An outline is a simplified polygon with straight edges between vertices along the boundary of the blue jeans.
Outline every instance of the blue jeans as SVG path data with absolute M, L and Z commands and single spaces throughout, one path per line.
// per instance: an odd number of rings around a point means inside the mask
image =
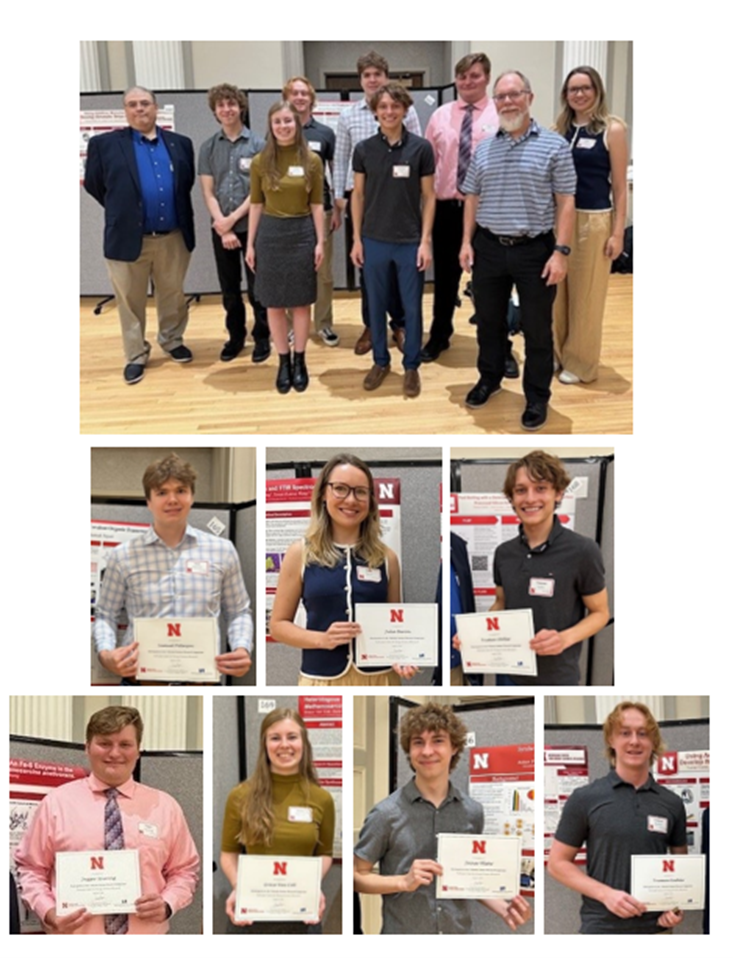
M 364 238 L 364 281 L 368 300 L 374 364 L 386 368 L 390 363 L 387 335 L 387 314 L 391 299 L 391 286 L 390 279 L 393 269 L 395 275 L 404 312 L 405 328 L 405 342 L 403 365 L 406 370 L 417 370 L 420 365 L 420 353 L 422 345 L 422 299 L 424 284 L 424 273 L 417 268 L 418 243 L 390 243 Z
M 516 686 L 517 684 L 511 675 L 498 674 L 495 676 L 496 686 Z

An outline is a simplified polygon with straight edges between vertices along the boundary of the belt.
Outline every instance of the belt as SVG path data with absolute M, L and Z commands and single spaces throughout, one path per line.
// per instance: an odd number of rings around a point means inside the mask
M 523 235 L 519 236 L 508 236 L 495 234 L 487 228 L 479 227 L 487 236 L 493 239 L 503 246 L 510 247 L 526 245 L 549 234 L 546 233 L 538 234 L 534 236 Z
M 158 231 L 148 232 L 144 234 L 145 236 L 158 237 L 170 235 L 174 230 L 170 230 L 168 231 Z

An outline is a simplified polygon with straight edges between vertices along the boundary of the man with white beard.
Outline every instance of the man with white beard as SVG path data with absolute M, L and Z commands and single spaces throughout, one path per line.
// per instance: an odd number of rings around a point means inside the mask
M 557 284 L 565 277 L 574 222 L 576 177 L 571 151 L 562 137 L 539 126 L 529 113 L 534 98 L 528 78 L 514 70 L 501 75 L 494 85 L 493 96 L 501 126 L 495 137 L 482 141 L 476 150 L 462 187 L 466 198 L 460 263 L 465 271 L 473 271 L 473 289 L 477 319 L 479 352 L 477 364 L 480 378 L 464 400 L 469 408 L 480 408 L 500 389 L 505 363 L 505 319 L 512 287 L 516 285 L 521 305 L 525 348 L 523 387 L 527 405 L 520 421 L 524 430 L 538 430 L 546 423 L 553 367 L 552 310 Z

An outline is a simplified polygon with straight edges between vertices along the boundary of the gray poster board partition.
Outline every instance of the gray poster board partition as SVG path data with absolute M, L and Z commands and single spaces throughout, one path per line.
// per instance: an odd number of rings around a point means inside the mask
M 604 743 L 602 727 L 585 725 L 545 725 L 545 744 L 560 746 L 587 746 L 590 781 L 606 776 L 610 768 L 604 753 Z M 551 878 L 545 869 L 545 934 L 578 934 L 580 925 L 579 913 L 581 902 L 580 895 Z M 668 750 L 672 751 L 705 749 L 709 748 L 709 722 L 705 720 L 687 721 L 682 720 L 671 722 L 659 722 L 662 736 Z M 674 934 L 702 935 L 702 911 L 687 911 L 682 923 L 675 928 Z
M 475 733 L 475 747 L 486 747 L 529 743 L 534 742 L 534 699 L 530 697 L 507 702 L 484 702 L 453 704 L 453 708 L 471 732 Z M 407 784 L 413 776 L 407 758 L 400 745 L 397 730 L 401 719 L 406 711 L 418 704 L 406 698 L 390 697 L 390 792 Z M 477 902 L 471 902 L 472 934 L 512 934 L 502 921 L 490 913 Z M 469 751 L 467 747 L 462 754 L 459 763 L 451 774 L 451 782 L 464 793 L 469 794 Z M 515 933 L 532 935 L 534 931 L 534 917 L 522 927 Z M 535 777 L 539 770 L 536 764 Z
M 401 524 L 402 558 L 401 566 L 403 597 L 406 603 L 430 603 L 435 601 L 440 558 L 440 484 L 442 477 L 441 461 L 370 461 L 368 463 L 375 478 L 398 478 L 401 482 Z M 299 649 L 274 643 L 267 643 L 267 684 L 281 686 L 297 684 L 301 654 Z M 324 464 L 322 460 L 297 464 L 267 464 L 266 479 L 282 479 L 311 475 L 316 477 Z M 432 668 L 422 670 L 411 680 L 403 681 L 403 685 L 425 686 L 431 684 Z
M 299 697 L 295 695 L 278 696 L 249 694 L 245 696 L 232 697 L 216 696 L 213 700 L 213 807 L 214 811 L 212 856 L 215 863 L 219 862 L 221 830 L 227 797 L 230 791 L 253 772 L 259 750 L 259 728 L 266 713 L 274 708 L 291 708 L 297 711 Z M 323 922 L 323 934 L 340 934 L 342 927 L 341 891 L 342 885 L 342 864 L 334 862 L 322 885 L 327 901 L 327 907 Z M 221 869 L 216 869 L 213 882 L 213 934 L 225 934 L 229 923 L 225 910 L 225 904 L 231 888 Z
M 609 624 L 596 636 L 584 642 L 580 661 L 581 685 L 614 685 L 614 519 L 615 498 L 614 491 L 614 456 L 599 456 L 586 458 L 562 458 L 570 477 L 588 477 L 588 497 L 576 501 L 576 531 L 596 541 L 600 546 L 605 568 L 611 618 Z M 502 492 L 507 468 L 513 459 L 463 459 L 451 461 L 451 492 Z M 484 676 L 484 684 L 494 683 L 493 676 Z
M 175 798 L 181 806 L 198 851 L 201 856 L 203 845 L 203 754 L 199 752 L 143 752 L 135 772 L 135 779 L 148 786 L 161 789 Z M 15 736 L 10 736 L 9 756 L 13 758 L 82 766 L 88 768 L 83 745 Z M 202 934 L 203 913 L 202 908 L 202 887 L 200 881 L 191 906 L 171 917 L 170 934 Z
M 215 517 L 225 526 L 220 536 L 231 539 L 238 553 L 246 587 L 250 598 L 253 620 L 256 624 L 255 500 L 237 505 L 195 503 L 190 512 L 189 523 L 195 528 L 210 534 L 207 524 Z M 92 496 L 91 501 L 91 519 L 101 521 L 129 522 L 150 524 L 151 514 L 142 500 L 103 497 Z M 253 664 L 246 676 L 231 679 L 231 685 L 250 686 L 255 684 L 256 664 L 253 655 Z M 221 651 L 227 651 L 226 636 L 220 626 Z M 254 651 L 256 656 L 257 640 L 255 631 Z M 93 641 L 90 654 L 95 655 Z

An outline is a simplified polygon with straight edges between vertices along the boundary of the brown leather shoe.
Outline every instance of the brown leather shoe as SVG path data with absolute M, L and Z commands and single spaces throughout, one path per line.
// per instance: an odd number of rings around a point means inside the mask
M 419 371 L 411 369 L 404 372 L 403 392 L 405 397 L 410 398 L 415 398 L 419 396 L 421 391 L 421 384 Z
M 383 367 L 375 364 L 363 380 L 363 388 L 367 391 L 371 391 L 375 390 L 379 387 L 390 371 L 390 365 Z
M 404 354 L 404 350 L 406 335 L 404 327 L 398 327 L 393 330 L 393 341 L 401 353 Z
M 364 355 L 370 352 L 372 348 L 372 342 L 371 331 L 369 327 L 365 327 L 362 333 L 356 343 L 354 349 L 355 355 Z

